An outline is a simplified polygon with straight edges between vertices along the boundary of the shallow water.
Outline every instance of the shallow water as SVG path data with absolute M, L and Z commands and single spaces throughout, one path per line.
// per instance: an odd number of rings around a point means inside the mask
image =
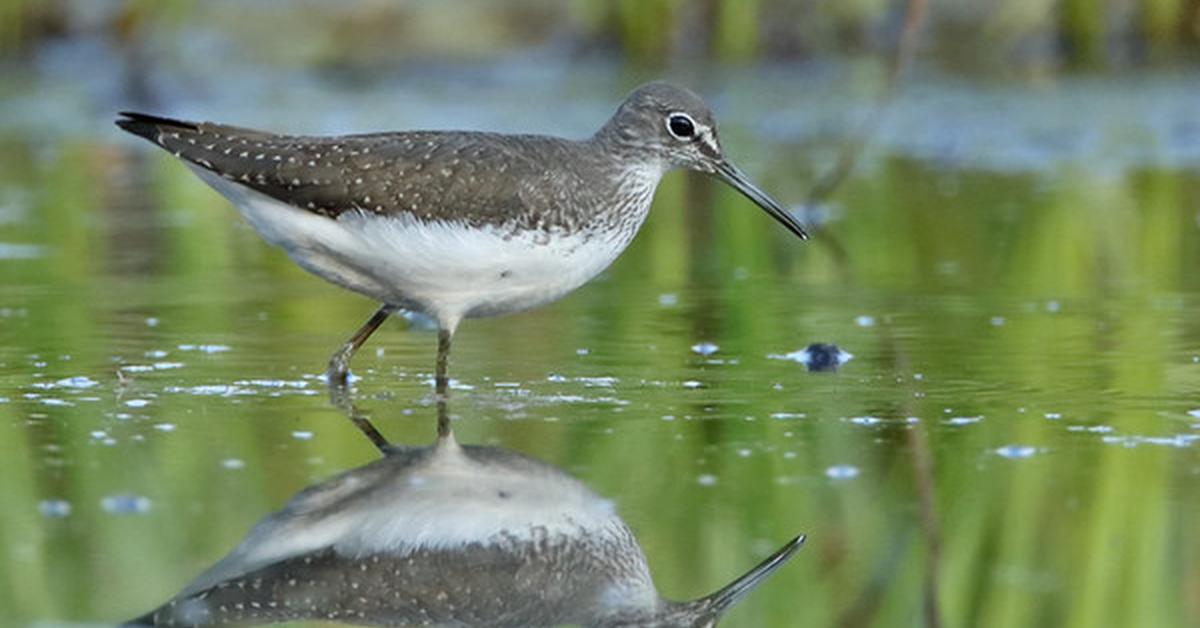
M 808 546 L 729 616 L 730 626 L 912 626 L 922 621 L 924 599 L 934 596 L 946 626 L 1183 626 L 1200 624 L 1200 373 L 1200 136 L 1194 130 L 1195 74 L 1063 80 L 1053 85 L 973 84 L 921 72 L 890 113 L 860 169 L 819 213 L 828 223 L 814 242 L 800 244 L 741 198 L 701 177 L 673 173 L 663 182 L 644 232 L 606 274 L 556 304 L 523 314 L 463 324 L 452 355 L 454 429 L 461 442 L 500 445 L 563 468 L 612 501 L 642 543 L 661 593 L 676 598 L 699 596 L 745 570 L 797 532 L 808 533 Z M 102 53 L 92 61 L 43 59 L 0 99 L 0 457 L 0 535 L 6 555 L 0 574 L 0 618 L 4 624 L 121 620 L 160 604 L 299 488 L 377 455 L 328 399 L 318 375 L 331 351 L 372 312 L 373 304 L 306 275 L 258 239 L 227 204 L 178 164 L 112 128 L 111 112 L 129 103 L 46 68 L 102 67 Z M 161 111 L 279 129 L 331 132 L 384 128 L 463 127 L 587 134 L 636 80 L 600 63 L 559 82 L 563 70 L 518 60 L 494 68 L 502 80 L 478 82 L 477 70 L 407 71 L 375 86 L 286 74 L 262 88 L 251 69 L 220 82 L 196 69 L 211 98 L 189 95 L 160 105 Z M 870 104 L 873 82 L 853 63 L 686 79 L 714 98 L 727 152 L 780 201 L 796 203 Z M 357 402 L 393 442 L 422 445 L 433 439 L 433 333 L 398 320 L 383 327 L 354 361 Z M 832 342 L 855 356 L 835 373 L 809 373 L 788 355 L 813 342 Z M 561 87 L 531 107 L 522 88 Z

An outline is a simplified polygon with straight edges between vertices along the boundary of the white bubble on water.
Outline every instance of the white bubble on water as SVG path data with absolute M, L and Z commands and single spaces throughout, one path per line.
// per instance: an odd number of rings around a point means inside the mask
M 701 342 L 691 346 L 691 351 L 699 355 L 706 356 L 712 355 L 717 352 L 719 349 L 718 345 L 710 342 Z
M 825 475 L 829 478 L 835 480 L 847 480 L 855 478 L 859 475 L 860 471 L 858 467 L 851 465 L 835 465 L 828 467 L 825 471 Z
M 970 417 L 960 416 L 953 417 L 945 421 L 946 425 L 956 426 L 962 426 L 976 423 L 982 420 L 983 416 L 974 416 Z
M 1200 408 L 1196 409 L 1195 409 L 1187 411 L 1187 414 L 1192 417 L 1200 419 Z
M 1192 446 L 1195 442 L 1200 441 L 1200 435 L 1190 434 L 1182 434 L 1168 437 L 1142 436 L 1121 436 L 1107 435 L 1102 437 L 1102 442 L 1109 444 L 1114 444 L 1129 448 L 1133 448 L 1143 444 L 1179 448 L 1187 448 Z
M 702 486 L 712 486 L 716 484 L 718 480 L 716 475 L 711 474 L 702 474 L 696 477 L 697 483 Z
M 131 399 L 124 402 L 125 406 L 137 408 L 145 407 L 150 404 L 150 401 L 145 399 Z
M 101 498 L 101 508 L 107 512 L 114 514 L 141 514 L 149 511 L 151 507 L 151 502 L 148 497 L 131 494 L 116 494 Z
M 741 448 L 736 451 L 738 456 L 743 458 L 748 457 L 752 455 L 752 450 L 747 448 Z
M 881 418 L 870 416 L 861 416 L 859 417 L 853 417 L 848 419 L 849 422 L 857 425 L 866 426 L 871 426 L 876 425 L 882 422 Z
M 233 382 L 237 385 L 242 386 L 253 386 L 269 388 L 303 389 L 308 387 L 308 382 L 304 380 L 259 379 L 254 379 L 250 380 L 240 380 Z
M 1044 418 L 1051 420 L 1057 420 L 1062 418 L 1062 414 L 1055 412 L 1048 412 L 1044 414 Z
M 703 386 L 702 382 L 694 380 L 687 380 L 681 383 L 683 387 L 689 389 L 697 389 Z
M 993 326 L 1002 326 L 1005 324 L 1006 320 L 1003 316 L 995 316 L 990 319 L 990 324 Z
M 658 296 L 658 304 L 663 307 L 672 307 L 678 303 L 678 296 L 672 293 L 665 293 Z
M 71 512 L 71 505 L 68 501 L 60 499 L 46 499 L 40 501 L 38 505 L 39 512 L 43 517 L 50 518 L 61 518 L 69 516 Z
M 128 373 L 132 373 L 149 372 L 153 370 L 153 367 L 149 365 L 124 365 L 120 367 L 121 371 Z
M 85 376 L 76 376 L 68 378 L 62 379 L 55 382 L 56 386 L 68 388 L 85 389 L 99 385 L 99 383 Z
M 312 431 L 299 430 L 291 432 L 292 438 L 299 440 L 311 440 L 314 435 Z
M 243 460 L 236 458 L 229 458 L 222 460 L 221 465 L 226 469 L 234 470 L 241 469 L 245 467 L 245 463 Z
M 873 316 L 865 315 L 860 315 L 855 318 L 855 324 L 861 327 L 871 327 L 876 324 L 876 320 Z
M 1028 458 L 1037 453 L 1037 449 L 1031 446 L 1013 445 L 1006 445 L 995 450 L 996 454 L 1002 457 L 1010 459 L 1019 459 Z
M 1052 313 L 1056 313 L 1060 311 L 1061 307 L 1058 301 L 1052 300 L 1045 303 L 1045 311 Z
M 228 345 L 218 344 L 181 344 L 176 347 L 182 351 L 197 351 L 203 353 L 213 354 L 230 351 L 232 349 Z
M 154 429 L 163 432 L 171 432 L 176 429 L 176 425 L 169 423 L 158 423 L 153 426 Z

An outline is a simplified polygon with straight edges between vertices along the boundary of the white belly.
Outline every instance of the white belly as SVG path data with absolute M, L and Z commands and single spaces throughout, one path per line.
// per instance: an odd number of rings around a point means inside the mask
M 621 233 L 512 232 L 447 223 L 424 223 L 406 215 L 386 217 L 363 212 L 347 211 L 335 220 L 293 207 L 195 166 L 192 170 L 230 200 L 265 240 L 284 249 L 301 267 L 329 281 L 386 303 L 419 311 L 437 319 L 442 327 L 453 329 L 462 318 L 497 315 L 534 307 L 564 296 L 605 269 L 628 244 L 645 214 L 644 207 L 631 229 Z

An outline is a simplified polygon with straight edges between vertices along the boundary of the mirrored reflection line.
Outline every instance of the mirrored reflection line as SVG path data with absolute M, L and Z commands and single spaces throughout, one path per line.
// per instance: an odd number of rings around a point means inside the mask
M 362 411 L 353 403 L 348 385 L 344 382 L 334 383 L 331 378 L 329 387 L 330 401 L 333 406 L 345 414 L 347 418 L 371 443 L 380 453 L 386 455 L 392 445 L 374 425 L 367 414 Z

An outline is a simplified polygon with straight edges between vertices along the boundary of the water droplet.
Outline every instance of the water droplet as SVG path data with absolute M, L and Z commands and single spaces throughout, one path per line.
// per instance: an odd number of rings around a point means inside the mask
M 850 465 L 835 465 L 828 467 L 825 471 L 825 475 L 829 478 L 835 480 L 845 480 L 852 479 L 858 476 L 860 472 L 856 466 Z
M 1036 448 L 1030 446 L 1012 445 L 1008 445 L 996 449 L 995 452 L 1002 457 L 1010 459 L 1018 459 L 1031 457 L 1037 452 Z
M 141 514 L 149 511 L 151 507 L 151 502 L 147 497 L 131 494 L 117 494 L 104 497 L 101 501 L 101 508 L 107 512 L 115 514 Z
M 71 511 L 71 505 L 68 501 L 60 499 L 47 499 L 39 502 L 38 507 L 39 512 L 43 517 L 50 518 L 62 518 L 68 516 Z
M 210 354 L 226 352 L 231 350 L 230 346 L 218 344 L 201 344 L 197 345 L 191 344 L 181 344 L 176 347 L 182 351 L 197 351 Z
M 100 385 L 96 381 L 84 376 L 77 376 L 58 380 L 54 385 L 61 387 L 81 389 L 85 389 Z

